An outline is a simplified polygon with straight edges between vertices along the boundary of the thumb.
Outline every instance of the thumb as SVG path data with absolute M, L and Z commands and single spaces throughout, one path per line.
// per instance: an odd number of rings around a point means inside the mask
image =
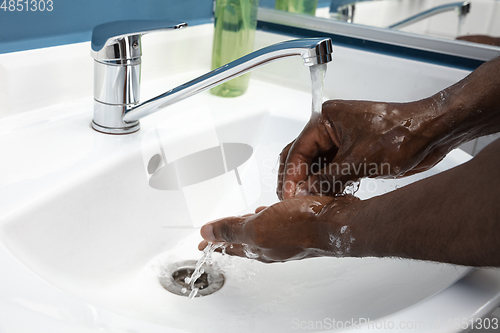
M 206 224 L 201 228 L 200 232 L 202 237 L 206 240 L 210 242 L 216 242 L 239 243 L 237 244 L 246 243 L 250 240 L 245 230 L 245 226 L 247 218 L 243 217 L 228 217 L 210 222 Z

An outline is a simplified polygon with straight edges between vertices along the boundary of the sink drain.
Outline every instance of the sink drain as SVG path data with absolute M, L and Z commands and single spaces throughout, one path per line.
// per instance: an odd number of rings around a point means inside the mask
M 184 279 L 191 277 L 191 276 L 195 269 L 197 262 L 193 260 L 175 263 L 168 266 L 164 274 L 159 279 L 160 284 L 168 291 L 177 295 L 188 297 L 192 289 L 191 288 L 190 284 L 186 283 Z M 202 265 L 203 273 L 194 283 L 194 287 L 199 289 L 196 297 L 200 297 L 209 295 L 219 290 L 224 284 L 224 276 L 211 265 Z

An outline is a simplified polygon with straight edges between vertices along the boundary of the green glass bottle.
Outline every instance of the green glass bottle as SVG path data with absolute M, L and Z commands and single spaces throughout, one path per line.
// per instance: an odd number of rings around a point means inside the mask
M 217 0 L 215 8 L 215 32 L 213 41 L 212 60 L 212 69 L 215 69 L 241 57 L 253 51 L 257 18 L 258 0 Z M 234 97 L 242 95 L 247 89 L 249 84 L 250 74 L 248 73 L 217 86 L 211 89 L 212 94 L 224 97 Z
M 314 16 L 315 14 L 318 3 L 318 0 L 276 0 L 275 9 L 296 13 L 312 15 Z

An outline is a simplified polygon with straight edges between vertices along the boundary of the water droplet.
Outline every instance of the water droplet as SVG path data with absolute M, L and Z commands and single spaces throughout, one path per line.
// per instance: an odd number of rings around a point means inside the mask
M 253 252 L 252 251 L 249 245 L 245 244 L 243 244 L 243 246 L 244 252 L 247 257 L 251 259 L 255 259 L 259 257 L 259 255 Z
M 188 299 L 192 299 L 195 298 L 199 290 L 199 288 L 195 288 L 193 289 L 192 289 L 188 297 L 190 298 Z
M 347 182 L 346 187 L 345 187 L 343 192 L 341 193 L 344 195 L 353 195 L 359 190 L 360 182 L 358 181 L 354 182 Z

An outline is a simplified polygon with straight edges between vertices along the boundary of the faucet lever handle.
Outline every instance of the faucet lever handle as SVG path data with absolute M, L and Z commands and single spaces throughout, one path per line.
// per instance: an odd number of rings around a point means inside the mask
M 94 60 L 117 64 L 127 64 L 134 61 L 140 61 L 141 52 L 140 37 L 146 33 L 176 29 L 180 29 L 186 27 L 186 23 L 162 20 L 125 20 L 109 22 L 94 27 L 91 42 L 91 53 Z

